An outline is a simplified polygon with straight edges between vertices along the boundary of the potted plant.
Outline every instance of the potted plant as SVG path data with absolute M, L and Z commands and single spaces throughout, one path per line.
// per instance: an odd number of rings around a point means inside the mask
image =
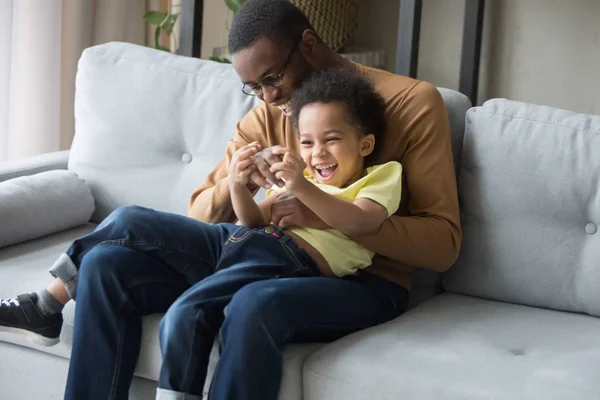
M 174 51 L 177 52 L 178 45 L 176 35 L 172 35 L 174 26 L 180 13 L 174 13 L 173 10 L 181 7 L 181 3 L 173 6 L 171 0 L 168 3 L 167 11 L 158 11 L 152 10 L 145 13 L 143 17 L 148 24 L 155 26 L 154 43 L 154 48 L 161 50 L 171 52 L 171 50 L 161 44 L 161 35 L 165 35 L 169 39 L 173 36 L 174 44 Z M 215 49 L 215 54 L 208 59 L 225 63 L 230 63 L 228 57 L 227 47 L 225 47 Z M 225 4 L 234 15 L 246 0 L 224 0 Z
M 161 50 L 171 52 L 171 49 L 161 45 L 161 34 L 165 34 L 166 36 L 170 40 L 173 30 L 175 24 L 180 13 L 174 13 L 173 10 L 181 7 L 182 4 L 172 5 L 172 0 L 168 1 L 167 11 L 154 11 L 152 10 L 145 13 L 143 17 L 148 24 L 155 26 L 154 41 L 154 48 Z M 176 35 L 173 35 L 174 45 L 174 51 L 177 52 L 178 44 Z

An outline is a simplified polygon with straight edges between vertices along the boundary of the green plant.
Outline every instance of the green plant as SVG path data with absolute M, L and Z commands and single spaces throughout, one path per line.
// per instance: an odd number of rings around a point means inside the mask
M 154 36 L 154 47 L 157 49 L 170 52 L 170 49 L 165 47 L 160 44 L 161 33 L 165 33 L 167 37 L 171 37 L 175 23 L 176 23 L 179 13 L 172 13 L 173 7 L 180 7 L 181 5 L 172 6 L 171 0 L 168 1 L 168 9 L 166 12 L 160 11 L 149 11 L 144 14 L 143 18 L 148 24 L 156 26 Z M 241 6 L 247 0 L 224 0 L 227 7 L 235 14 Z M 208 60 L 224 63 L 231 63 L 231 61 L 225 57 L 210 56 Z M 176 36 L 172 36 L 175 41 L 175 49 L 177 49 L 177 40 Z
M 235 14 L 241 6 L 245 1 L 246 0 L 225 0 L 225 3 L 230 10 Z
M 173 29 L 179 15 L 179 13 L 172 13 L 174 7 L 180 7 L 180 5 L 172 6 L 171 0 L 169 0 L 168 7 L 166 12 L 158 11 L 149 11 L 144 14 L 143 18 L 148 24 L 156 26 L 154 36 L 154 48 L 161 50 L 171 52 L 169 48 L 165 47 L 160 44 L 160 36 L 163 31 L 169 39 L 173 33 Z M 175 43 L 175 49 L 178 48 L 176 35 L 173 36 Z
M 208 58 L 209 60 L 218 62 L 223 63 L 230 63 L 232 62 L 228 59 L 224 57 L 209 56 Z

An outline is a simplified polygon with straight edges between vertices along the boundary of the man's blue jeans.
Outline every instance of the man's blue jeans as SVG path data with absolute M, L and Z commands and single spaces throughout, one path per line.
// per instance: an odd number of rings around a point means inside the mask
M 142 315 L 167 312 L 160 325 L 160 341 L 163 360 L 159 381 L 159 397 L 178 399 L 201 399 L 209 356 L 215 336 L 220 330 L 222 353 L 211 387 L 210 399 L 277 399 L 282 371 L 282 349 L 286 343 L 298 341 L 330 341 L 352 332 L 392 319 L 403 311 L 406 303 L 406 290 L 381 278 L 366 273 L 343 279 L 319 277 L 313 261 L 279 230 L 250 230 L 230 224 L 209 225 L 181 216 L 135 207 L 125 207 L 115 211 L 91 234 L 75 242 L 66 254 L 79 271 L 73 346 L 65 399 L 127 399 L 140 345 Z M 272 238 L 267 246 L 260 234 Z M 236 250 L 232 247 L 243 244 L 246 250 Z M 263 247 L 252 245 L 252 240 L 260 241 Z M 227 305 L 227 318 L 222 312 Z

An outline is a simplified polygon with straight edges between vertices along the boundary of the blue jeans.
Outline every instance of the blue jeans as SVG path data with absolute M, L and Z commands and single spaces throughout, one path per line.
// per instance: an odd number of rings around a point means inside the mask
M 159 381 L 159 397 L 189 399 L 201 398 L 209 356 L 216 335 L 220 330 L 222 353 L 211 387 L 210 399 L 277 399 L 282 371 L 282 350 L 285 344 L 294 341 L 330 341 L 352 332 L 392 319 L 404 310 L 406 299 L 406 290 L 381 278 L 366 273 L 343 279 L 320 277 L 313 261 L 281 231 L 276 228 L 253 230 L 229 224 L 209 225 L 181 216 L 135 207 L 125 207 L 115 211 L 91 234 L 75 242 L 66 254 L 79 271 L 73 345 L 65 399 L 126 399 L 140 348 L 142 315 L 167 312 L 160 325 L 160 342 L 163 360 Z

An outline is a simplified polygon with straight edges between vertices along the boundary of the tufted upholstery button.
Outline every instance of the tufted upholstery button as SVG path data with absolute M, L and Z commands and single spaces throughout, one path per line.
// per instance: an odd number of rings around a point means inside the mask
M 184 152 L 181 158 L 181 159 L 183 163 L 188 164 L 192 161 L 192 155 L 186 152 L 185 154 Z
M 590 235 L 594 235 L 597 231 L 597 227 L 596 224 L 592 223 L 588 223 L 585 228 L 586 233 Z

